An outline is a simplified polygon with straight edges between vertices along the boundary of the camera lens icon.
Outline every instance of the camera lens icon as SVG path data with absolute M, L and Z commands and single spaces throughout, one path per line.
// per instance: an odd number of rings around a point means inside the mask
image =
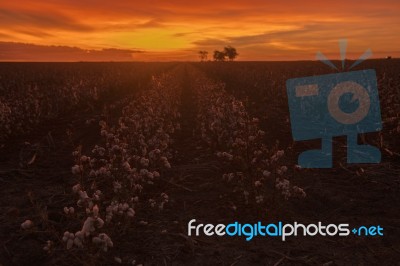
M 359 122 L 365 118 L 368 114 L 371 105 L 370 101 L 370 97 L 366 89 L 359 84 L 355 82 L 351 81 L 346 81 L 338 84 L 332 89 L 328 97 L 328 109 L 331 116 L 338 122 L 344 124 L 355 124 Z M 340 101 L 341 97 L 346 94 L 351 94 L 352 96 L 351 102 L 358 101 L 359 105 L 357 109 L 354 112 L 348 113 L 344 111 L 340 108 Z

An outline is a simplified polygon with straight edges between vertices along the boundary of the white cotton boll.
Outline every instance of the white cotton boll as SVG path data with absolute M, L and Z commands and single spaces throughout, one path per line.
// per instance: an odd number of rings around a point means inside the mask
M 276 154 L 278 158 L 282 157 L 284 154 L 284 150 L 278 150 Z
M 256 196 L 255 199 L 257 204 L 259 204 L 263 202 L 264 200 L 264 198 L 261 194 L 260 196 Z
M 68 250 L 72 248 L 74 243 L 74 239 L 68 239 L 67 242 L 67 248 Z
M 224 152 L 224 157 L 230 161 L 233 160 L 233 155 L 232 155 L 228 153 Z
M 149 199 L 150 206 L 153 208 L 155 207 L 156 203 L 156 201 L 152 199 Z
M 305 198 L 306 196 L 306 192 L 301 188 L 297 186 L 293 186 L 292 188 L 293 194 L 296 197 L 301 198 Z
M 100 219 L 102 218 L 97 218 L 96 220 L 97 224 L 97 228 L 102 228 L 104 224 L 104 220 Z
M 75 185 L 72 187 L 72 189 L 74 193 L 78 193 L 81 189 L 81 185 L 79 183 Z
M 168 202 L 169 198 L 169 196 L 165 193 L 161 193 L 161 197 L 162 197 L 164 202 Z
M 108 247 L 113 247 L 113 243 L 111 239 L 107 236 L 106 243 Z
M 155 172 L 154 170 L 153 175 L 155 178 L 159 178 L 160 177 L 160 173 L 156 171 Z
M 93 243 L 98 245 L 102 243 L 103 241 L 101 238 L 97 237 L 93 237 L 92 240 Z
M 95 220 L 91 217 L 88 217 L 85 221 L 81 231 L 85 236 L 89 236 L 91 233 L 95 231 L 95 229 L 93 225 L 94 221 Z
M 43 247 L 43 250 L 49 252 L 50 252 L 53 246 L 54 246 L 54 242 L 50 240 L 47 240 L 46 242 L 46 246 Z
M 281 170 L 283 173 L 287 172 L 288 169 L 287 166 L 283 166 L 282 165 Z
M 97 237 L 93 237 L 92 240 L 93 243 L 98 245 L 101 246 L 101 247 L 103 251 L 107 251 L 108 249 L 108 247 L 113 247 L 113 243 L 110 238 L 106 234 L 102 233 Z
M 262 186 L 262 184 L 258 179 L 257 181 L 255 181 L 254 185 L 256 186 L 254 187 L 258 187 Z
M 84 163 L 90 160 L 90 158 L 84 155 L 82 157 L 81 155 L 80 161 Z
M 84 201 L 89 198 L 86 191 L 84 191 L 80 190 L 79 192 L 78 190 L 78 194 L 81 200 Z
M 165 167 L 169 169 L 171 168 L 171 166 L 169 162 L 167 162 L 164 164 L 164 168 Z
M 123 165 L 124 170 L 126 171 L 130 171 L 131 169 L 131 167 L 129 163 L 128 162 L 124 162 Z
M 223 174 L 222 177 L 223 180 L 227 180 L 228 179 L 228 175 L 227 174 Z
M 109 172 L 106 167 L 102 167 L 97 171 L 96 175 L 108 175 L 109 173 Z
M 131 208 L 129 208 L 127 212 L 128 217 L 129 217 L 133 218 L 135 215 L 135 211 Z
M 67 231 L 65 232 L 64 233 L 64 234 L 62 238 L 62 241 L 65 242 L 69 239 L 69 232 Z
M 93 216 L 96 217 L 97 217 L 99 213 L 99 209 L 97 205 L 95 205 L 92 210 L 93 212 Z
M 21 224 L 21 228 L 25 230 L 29 229 L 33 227 L 33 222 L 30 220 L 26 220 Z
M 122 210 L 125 211 L 129 208 L 129 204 L 125 203 L 122 205 Z
M 254 151 L 254 153 L 255 156 L 259 156 L 263 153 L 262 152 L 261 150 L 258 150 Z
M 82 239 L 80 239 L 76 237 L 73 241 L 73 242 L 77 247 L 82 248 L 83 248 L 83 244 L 81 240 Z
M 79 165 L 75 165 L 71 168 L 72 174 L 76 175 L 81 173 L 81 167 Z
M 117 181 L 116 180 L 113 184 L 114 188 L 114 192 L 118 192 L 122 187 L 121 183 Z
M 73 207 L 69 207 L 68 209 L 68 207 L 64 207 L 64 213 L 68 215 L 68 214 L 72 214 L 70 215 L 74 214 L 74 210 L 75 211 Z
M 151 179 L 155 178 L 154 177 L 153 173 L 149 172 L 147 174 L 147 178 Z
M 140 163 L 143 167 L 147 167 L 149 164 L 149 160 L 144 157 L 143 156 L 140 160 Z
M 290 181 L 286 179 L 279 179 L 281 180 L 278 179 L 277 183 L 276 181 L 276 188 L 283 190 L 288 190 L 290 186 Z
M 114 261 L 117 263 L 121 264 L 122 263 L 122 259 L 118 257 L 114 257 Z
M 269 177 L 271 174 L 272 173 L 266 170 L 263 171 L 263 176 L 265 177 Z
M 141 169 L 140 171 L 140 175 L 145 176 L 147 175 L 148 171 L 147 169 Z
M 75 237 L 80 239 L 83 240 L 84 236 L 85 235 L 81 232 L 83 231 L 78 231 L 75 233 Z

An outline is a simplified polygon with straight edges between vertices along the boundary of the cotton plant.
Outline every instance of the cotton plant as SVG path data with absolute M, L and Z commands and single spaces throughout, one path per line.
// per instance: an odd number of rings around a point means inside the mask
M 266 147 L 265 142 L 265 132 L 261 130 L 259 125 L 260 121 L 259 118 L 250 116 L 243 102 L 237 99 L 226 91 L 223 84 L 217 83 L 203 76 L 199 73 L 193 73 L 193 76 L 197 76 L 198 82 L 196 82 L 197 102 L 199 107 L 198 122 L 198 130 L 204 141 L 217 150 L 216 154 L 223 164 L 226 172 L 222 177 L 225 181 L 233 186 L 233 191 L 242 193 L 245 204 L 252 202 L 258 204 L 265 204 L 267 200 L 272 200 L 273 195 L 272 191 L 278 191 L 285 200 L 291 197 L 305 197 L 305 191 L 296 186 L 292 186 L 288 177 L 288 167 L 283 164 L 284 150 L 278 148 L 278 144 L 272 147 Z
M 71 189 L 76 199 L 76 207 L 65 207 L 64 212 L 69 217 L 83 217 L 81 230 L 75 233 L 66 231 L 63 238 L 67 249 L 80 248 L 93 244 L 105 252 L 114 245 L 111 239 L 118 232 L 117 227 L 128 226 L 135 220 L 137 212 L 144 208 L 156 211 L 162 211 L 169 202 L 169 196 L 164 192 L 160 193 L 158 197 L 150 197 L 146 191 L 162 178 L 164 172 L 171 168 L 172 148 L 173 140 L 171 136 L 181 127 L 177 121 L 180 116 L 179 111 L 180 87 L 174 79 L 174 75 L 164 74 L 154 78 L 149 89 L 130 101 L 122 109 L 122 114 L 116 123 L 111 123 L 104 120 L 99 121 L 100 131 L 102 141 L 94 146 L 90 154 L 83 154 L 82 147 L 78 147 L 73 153 L 75 163 L 70 170 L 77 182 Z M 105 229 L 110 235 L 105 234 Z
M 21 75 L 16 71 L 15 73 L 9 73 L 10 77 L 6 79 L 2 78 L 2 90 L 3 94 L 0 98 L 0 144 L 5 142 L 11 136 L 26 133 L 36 128 L 39 124 L 58 117 L 66 112 L 70 111 L 79 106 L 85 104 L 89 106 L 98 101 L 102 93 L 108 90 L 107 86 L 95 86 L 99 81 L 99 75 L 86 75 L 79 80 L 70 77 L 70 75 L 58 75 L 56 76 L 64 82 L 57 82 L 57 85 L 27 83 L 25 79 L 21 79 L 12 75 Z M 100 83 L 105 81 L 100 79 Z

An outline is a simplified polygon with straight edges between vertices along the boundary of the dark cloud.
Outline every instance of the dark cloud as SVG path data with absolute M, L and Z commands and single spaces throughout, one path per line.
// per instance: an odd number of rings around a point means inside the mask
M 62 46 L 48 46 L 9 42 L 0 42 L 0 61 L 130 61 L 134 60 L 133 54 L 143 52 L 138 50 L 122 49 L 117 49 L 113 48 L 98 50 L 87 50 L 76 47 Z
M 3 28 L 10 28 L 31 27 L 33 26 L 44 29 L 59 29 L 77 31 L 89 31 L 93 30 L 93 27 L 78 22 L 73 19 L 53 11 L 51 13 L 47 10 L 39 11 L 17 10 L 0 9 L 0 22 Z

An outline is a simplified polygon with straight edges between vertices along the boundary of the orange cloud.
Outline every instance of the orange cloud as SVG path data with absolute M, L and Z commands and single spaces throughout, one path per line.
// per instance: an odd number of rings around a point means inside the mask
M 47 46 L 64 46 L 79 47 L 84 50 L 100 51 L 109 48 L 147 51 L 139 56 L 141 60 L 197 60 L 197 50 L 206 49 L 211 53 L 216 49 L 222 49 L 224 45 L 233 45 L 239 50 L 241 60 L 312 59 L 316 51 L 320 50 L 327 54 L 337 55 L 337 40 L 346 37 L 349 41 L 350 56 L 355 57 L 367 48 L 371 48 L 377 57 L 386 55 L 399 56 L 400 34 L 400 15 L 400 2 L 395 0 L 383 0 L 378 2 L 370 0 L 360 2 L 344 0 L 329 1 L 295 0 L 272 1 L 262 0 L 212 0 L 194 1 L 172 0 L 166 1 L 158 0 L 136 1 L 123 0 L 119 1 L 93 0 L 82 1 L 70 0 L 34 1 L 21 0 L 4 2 L 0 6 L 0 41 L 26 43 Z M 49 57 L 49 53 L 42 56 Z

